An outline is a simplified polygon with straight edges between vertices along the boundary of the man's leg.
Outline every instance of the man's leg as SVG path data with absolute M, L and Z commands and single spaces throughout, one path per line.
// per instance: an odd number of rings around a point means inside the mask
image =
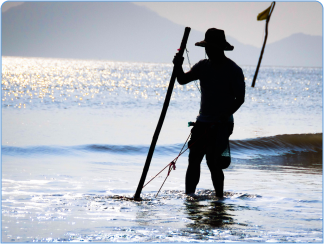
M 188 194 L 195 193 L 196 187 L 198 185 L 200 177 L 200 168 L 201 162 L 204 156 L 204 154 L 199 152 L 197 152 L 194 150 L 190 150 L 189 155 L 189 162 L 186 174 L 185 187 L 185 193 Z
M 213 131 L 213 135 L 210 137 L 209 142 L 209 147 L 207 148 L 206 157 L 207 164 L 211 173 L 211 177 L 215 191 L 217 197 L 223 197 L 224 183 L 224 174 L 219 160 L 221 159 L 220 156 L 227 146 L 229 134 L 231 134 L 228 131 L 229 129 L 227 124 L 223 125 L 218 125 L 218 127 Z
M 211 159 L 207 153 L 206 157 L 207 161 L 207 164 L 211 173 L 211 177 L 215 191 L 217 197 L 223 197 L 224 183 L 224 174 L 222 169 L 218 167 L 217 168 L 217 163 L 213 156 Z

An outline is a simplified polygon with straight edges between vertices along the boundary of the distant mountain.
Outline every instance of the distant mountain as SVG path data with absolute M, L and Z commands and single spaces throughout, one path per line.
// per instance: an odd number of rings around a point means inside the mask
M 23 4 L 12 8 L 2 14 L 2 56 L 20 56 L 66 58 L 91 59 L 100 59 L 120 61 L 165 62 L 170 63 L 181 41 L 185 27 L 174 23 L 146 8 L 129 2 L 27 2 Z M 300 66 L 322 66 L 322 37 L 296 34 L 277 42 L 267 45 L 261 65 Z M 232 37 L 226 38 L 235 48 L 233 52 L 227 52 L 227 56 L 231 58 L 240 65 L 256 65 L 260 54 L 260 49 L 249 45 L 242 44 Z M 187 47 L 189 51 L 190 60 L 192 64 L 205 57 L 203 48 L 195 47 L 194 43 L 204 39 L 204 33 L 192 30 L 190 34 Z
M 275 64 L 279 66 L 322 66 L 322 56 L 323 52 L 322 47 L 322 36 L 312 36 L 298 33 L 274 43 L 267 45 L 265 50 L 264 59 L 262 62 L 263 65 L 270 65 Z

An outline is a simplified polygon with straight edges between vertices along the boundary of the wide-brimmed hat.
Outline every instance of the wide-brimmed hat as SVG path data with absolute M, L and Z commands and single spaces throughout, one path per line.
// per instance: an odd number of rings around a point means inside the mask
M 205 39 L 202 41 L 195 43 L 195 46 L 202 46 L 200 47 L 213 46 L 218 47 L 226 51 L 232 51 L 234 48 L 234 46 L 230 45 L 226 40 L 225 36 L 225 32 L 222 30 L 214 28 L 211 28 L 207 30 L 205 34 Z

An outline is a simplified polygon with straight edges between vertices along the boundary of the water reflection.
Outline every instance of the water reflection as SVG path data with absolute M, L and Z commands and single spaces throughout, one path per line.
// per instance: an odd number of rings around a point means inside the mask
M 189 219 L 195 221 L 188 224 L 187 227 L 192 228 L 198 228 L 200 229 L 206 227 L 226 228 L 234 223 L 232 216 L 235 216 L 229 212 L 235 211 L 233 205 L 224 203 L 225 202 L 219 201 L 208 202 L 194 201 L 187 200 L 184 202 L 185 208 L 185 213 L 187 213 Z

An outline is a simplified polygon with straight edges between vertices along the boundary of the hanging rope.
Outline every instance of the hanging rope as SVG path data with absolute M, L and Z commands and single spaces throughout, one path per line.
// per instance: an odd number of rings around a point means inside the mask
M 190 52 L 186 49 L 188 48 L 185 49 L 188 61 L 190 69 L 191 69 L 191 65 L 188 53 Z M 200 93 L 201 93 L 201 91 L 199 86 L 196 79 L 195 81 L 194 81 Z
M 157 174 L 148 182 L 143 186 L 143 188 L 147 185 L 161 173 L 168 167 L 169 167 L 167 175 L 155 197 L 157 197 L 164 184 L 166 180 L 170 174 L 171 171 L 176 169 L 176 167 L 175 165 L 179 157 L 191 147 L 198 141 L 207 133 L 208 129 L 206 129 L 205 133 L 204 133 L 192 143 L 184 150 L 183 150 L 189 139 L 192 133 L 190 133 L 181 150 L 177 157 L 170 163 L 166 166 Z M 209 127 L 211 128 L 215 125 L 213 124 Z
M 162 185 L 157 193 L 155 197 L 157 197 L 157 196 L 162 188 L 171 171 L 176 169 L 176 168 L 175 164 L 177 160 L 191 145 L 185 150 L 183 151 L 184 148 L 191 135 L 191 133 L 190 133 L 181 150 L 180 151 L 179 155 L 170 163 L 157 174 L 148 182 L 143 186 L 143 188 L 147 185 L 154 179 L 162 172 L 168 167 L 169 167 L 168 173 Z

